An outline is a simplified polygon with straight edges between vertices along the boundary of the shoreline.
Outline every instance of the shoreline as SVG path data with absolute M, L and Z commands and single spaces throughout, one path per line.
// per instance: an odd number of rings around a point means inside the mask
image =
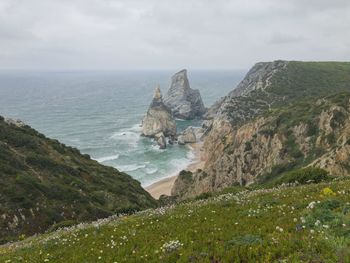
M 162 194 L 170 196 L 171 194 L 171 190 L 176 180 L 178 175 L 177 174 L 162 179 L 148 186 L 144 187 L 145 190 L 150 193 L 153 198 L 158 199 Z M 201 147 L 202 149 L 203 142 L 195 142 L 197 143 L 188 144 L 188 146 L 192 152 L 194 156 L 193 161 L 184 168 L 183 170 L 194 172 L 199 169 L 202 169 L 204 165 L 204 160 L 202 160 Z

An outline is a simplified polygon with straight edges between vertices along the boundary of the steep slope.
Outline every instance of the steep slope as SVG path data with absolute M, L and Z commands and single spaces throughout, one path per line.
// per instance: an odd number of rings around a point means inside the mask
M 69 262 L 73 263 L 88 262 L 196 262 L 200 263 L 223 262 L 350 262 L 350 225 L 349 200 L 350 179 L 317 184 L 256 190 L 234 188 L 214 197 L 202 196 L 204 199 L 156 209 L 120 218 L 114 217 L 96 222 L 37 236 L 18 243 L 0 246 L 0 262 Z
M 350 63 L 322 62 L 298 62 L 276 61 L 269 63 L 259 63 L 254 66 L 235 90 L 211 108 L 207 117 L 212 119 L 210 123 L 211 130 L 207 134 L 203 147 L 204 157 L 206 161 L 204 169 L 184 179 L 180 176 L 176 182 L 172 193 L 183 197 L 196 195 L 208 191 L 216 191 L 237 183 L 244 185 L 253 183 L 265 177 L 271 177 L 279 173 L 300 167 L 310 165 L 322 167 L 330 172 L 335 176 L 350 174 L 350 168 L 348 164 L 350 160 L 350 101 Z
M 0 242 L 18 238 L 21 235 L 29 235 L 46 230 L 55 223 L 67 224 L 105 217 L 115 213 L 141 209 L 155 206 L 155 200 L 141 187 L 139 182 L 111 167 L 106 167 L 93 160 L 87 155 L 83 155 L 76 149 L 64 145 L 55 140 L 49 139 L 36 131 L 20 122 L 6 121 L 0 116 L 0 229 Z

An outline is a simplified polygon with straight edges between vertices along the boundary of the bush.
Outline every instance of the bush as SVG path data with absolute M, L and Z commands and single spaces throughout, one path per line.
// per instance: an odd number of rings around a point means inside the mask
M 72 220 L 64 220 L 66 221 L 62 221 L 58 223 L 52 225 L 48 230 L 48 232 L 52 232 L 57 230 L 58 229 L 68 227 L 70 227 L 78 223 L 76 222 L 78 221 Z
M 300 169 L 285 173 L 275 182 L 275 186 L 276 185 L 284 183 L 292 183 L 297 182 L 301 184 L 314 183 L 319 183 L 323 181 L 329 181 L 331 178 L 328 172 L 320 168 L 311 167 L 307 167 L 307 168 Z
M 212 197 L 212 193 L 208 192 L 205 192 L 195 197 L 195 200 L 204 200 L 209 198 Z
M 246 235 L 234 237 L 233 239 L 228 241 L 227 244 L 229 246 L 236 246 L 234 245 L 243 246 L 247 246 L 260 244 L 262 243 L 262 239 L 260 236 L 249 234 L 244 234 Z
M 192 177 L 192 172 L 183 170 L 179 173 L 179 178 L 184 181 L 188 182 L 192 182 L 193 178 Z

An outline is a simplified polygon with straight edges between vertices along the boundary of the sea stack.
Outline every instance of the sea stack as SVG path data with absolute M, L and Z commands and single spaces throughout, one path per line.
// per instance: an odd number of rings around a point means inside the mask
M 165 141 L 165 137 L 172 137 L 176 136 L 176 123 L 172 116 L 171 110 L 163 103 L 162 94 L 158 85 L 155 90 L 152 102 L 142 122 L 142 134 L 145 136 L 155 138 L 158 144 L 162 148 L 166 147 Z
M 171 109 L 174 117 L 181 119 L 191 120 L 192 119 L 201 118 L 206 111 L 199 90 L 194 90 L 190 88 L 189 82 L 187 76 L 187 71 L 188 70 L 184 69 L 172 76 L 172 80 L 170 88 L 167 93 L 164 99 L 164 102 L 167 107 Z

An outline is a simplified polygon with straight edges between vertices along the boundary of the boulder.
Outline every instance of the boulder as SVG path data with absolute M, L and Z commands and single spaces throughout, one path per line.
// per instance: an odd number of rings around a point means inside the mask
M 186 119 L 188 120 L 197 118 L 201 118 L 206 111 L 199 90 L 195 90 L 191 89 L 189 83 L 186 70 L 182 70 L 173 76 L 170 88 L 167 93 L 164 99 L 164 102 L 167 107 L 171 109 L 174 117 L 181 119 Z
M 190 126 L 180 134 L 179 133 L 178 140 L 178 144 L 182 145 L 188 143 L 194 143 L 200 140 L 200 139 L 204 133 L 204 131 L 202 128 L 198 127 L 194 127 Z
M 160 149 L 165 149 L 166 147 L 166 139 L 163 132 L 161 132 L 159 133 L 154 136 L 155 140 L 157 143 Z
M 155 90 L 153 99 L 151 104 L 146 114 L 143 119 L 142 124 L 142 135 L 154 138 L 156 134 L 163 133 L 165 137 L 172 136 L 176 136 L 176 123 L 172 116 L 170 109 L 163 103 L 162 94 L 158 85 Z

